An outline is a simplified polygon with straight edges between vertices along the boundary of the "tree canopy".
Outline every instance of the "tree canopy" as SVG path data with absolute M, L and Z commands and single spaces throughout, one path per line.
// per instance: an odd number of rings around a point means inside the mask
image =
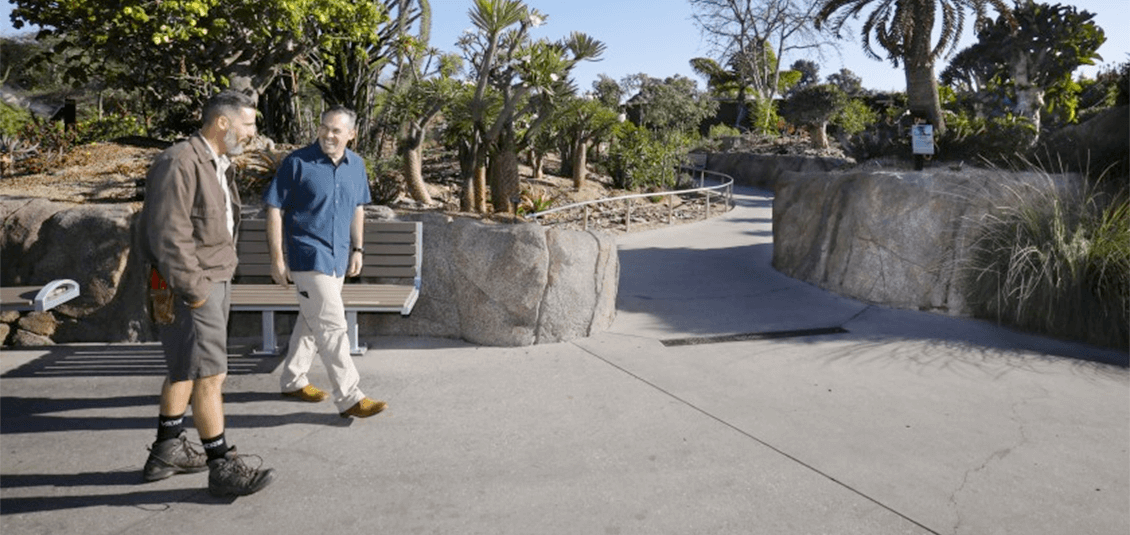
M 978 31 L 978 42 L 960 53 L 943 73 L 943 79 L 965 84 L 970 88 L 994 83 L 1009 90 L 1015 113 L 1030 119 L 1039 127 L 1041 109 L 1045 106 L 1045 94 L 1066 88 L 1072 81 L 1072 75 L 1079 66 L 1095 64 L 1101 58 L 1096 52 L 1106 39 L 1104 31 L 1093 22 L 1094 14 L 1079 10 L 1074 6 L 1058 4 L 1042 4 L 1027 0 L 1016 6 L 1009 18 L 1002 16 L 993 22 L 984 24 Z
M 903 64 L 906 74 L 909 105 L 912 113 L 930 121 L 939 132 L 944 132 L 945 122 L 942 113 L 934 71 L 935 62 L 956 46 L 964 30 L 965 10 L 972 9 L 978 21 L 986 20 L 986 6 L 991 5 L 1007 20 L 1011 18 L 1009 6 L 1002 0 L 823 0 L 815 17 L 817 29 L 826 25 L 838 35 L 850 19 L 857 18 L 866 9 L 871 9 L 860 29 L 861 44 L 864 52 L 875 59 L 888 59 L 896 66 Z M 936 22 L 940 22 L 935 42 L 932 35 Z
M 231 87 L 258 96 L 282 69 L 314 47 L 341 40 L 363 41 L 388 20 L 386 4 L 376 1 L 322 0 L 191 0 L 155 2 L 144 0 L 73 0 L 65 2 L 42 0 L 15 0 L 11 19 L 16 30 L 28 24 L 41 26 L 40 36 L 54 35 L 62 38 L 55 50 L 56 56 L 70 62 L 72 77 L 94 76 L 107 59 L 128 57 L 133 67 L 118 83 L 130 80 L 156 87 L 171 96 L 184 91 L 208 91 L 212 86 Z
M 687 132 L 696 132 L 702 120 L 713 114 L 717 108 L 717 102 L 709 98 L 697 88 L 697 83 L 692 79 L 678 75 L 664 79 L 653 78 L 643 74 L 638 74 L 625 81 L 624 85 L 639 87 L 638 91 L 627 103 L 628 116 L 636 123 L 654 130 L 671 129 Z

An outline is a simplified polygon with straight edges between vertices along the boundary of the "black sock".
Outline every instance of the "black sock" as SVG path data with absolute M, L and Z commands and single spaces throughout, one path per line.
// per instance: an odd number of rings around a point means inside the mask
M 223 432 L 219 436 L 209 439 L 202 439 L 203 446 L 209 462 L 215 459 L 223 458 L 231 447 L 227 444 Z
M 160 442 L 166 440 L 177 438 L 183 429 L 184 414 L 172 417 L 159 414 L 159 421 L 157 431 L 157 441 Z

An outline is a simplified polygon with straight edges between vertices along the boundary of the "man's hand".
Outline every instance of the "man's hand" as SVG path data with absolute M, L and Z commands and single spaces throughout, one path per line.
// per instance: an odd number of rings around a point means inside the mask
M 274 282 L 285 287 L 289 285 L 290 279 L 289 270 L 284 261 L 272 262 L 271 275 Z
M 350 256 L 348 268 L 346 274 L 347 277 L 355 277 L 361 274 L 363 264 L 363 253 L 359 251 L 353 251 Z

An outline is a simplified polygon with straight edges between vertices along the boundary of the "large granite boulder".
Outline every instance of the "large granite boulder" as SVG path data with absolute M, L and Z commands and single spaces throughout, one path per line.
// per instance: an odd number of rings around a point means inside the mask
M 140 268 L 129 260 L 138 204 L 116 204 L 78 205 L 36 199 L 0 199 L 0 214 L 3 218 L 3 230 L 0 236 L 0 283 L 6 286 L 42 284 L 58 278 L 75 279 L 81 287 L 81 296 L 49 312 L 56 324 L 51 333 L 29 331 L 30 325 L 42 325 L 50 320 L 40 316 L 14 324 L 13 339 L 40 341 L 42 336 L 58 342 L 81 342 L 138 341 L 151 339 L 150 327 L 143 311 L 135 305 L 144 297 L 144 279 Z M 35 338 L 26 336 L 23 332 L 35 334 Z
M 547 231 L 547 242 L 549 253 L 549 268 L 547 286 L 541 305 L 537 335 L 538 342 L 561 341 L 588 336 L 609 329 L 615 317 L 619 272 L 618 254 L 615 240 L 606 233 L 573 231 L 555 228 Z M 588 311 L 589 315 L 575 312 Z
M 545 228 L 535 224 L 485 224 L 474 220 L 431 215 L 405 217 L 424 221 L 424 258 L 421 296 L 412 314 L 406 317 L 387 314 L 362 314 L 360 320 L 360 333 L 430 336 L 457 338 L 484 345 L 513 346 L 560 342 L 591 335 L 607 329 L 614 318 L 619 265 L 614 239 L 604 233 Z
M 1000 178 L 996 172 L 974 170 L 962 172 L 935 170 L 917 171 L 874 171 L 862 170 L 840 173 L 784 173 L 777 185 L 773 209 L 774 237 L 773 266 L 782 273 L 843 295 L 866 301 L 901 308 L 927 310 L 966 316 L 972 313 L 965 299 L 962 274 L 977 220 L 991 209 L 992 199 L 1001 197 L 990 188 Z M 1041 180 L 1041 175 L 1012 174 L 1010 180 Z

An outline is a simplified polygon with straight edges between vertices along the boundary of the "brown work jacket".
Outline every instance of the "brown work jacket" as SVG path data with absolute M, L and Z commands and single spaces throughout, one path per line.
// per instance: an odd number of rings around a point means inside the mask
M 217 177 L 217 170 L 206 141 L 198 133 L 186 140 L 175 144 L 157 156 L 147 175 L 144 204 L 139 224 L 142 251 L 147 261 L 161 273 L 174 293 L 190 303 L 200 302 L 208 297 L 212 283 L 232 279 L 237 263 L 235 240 L 227 225 L 224 194 Z M 229 168 L 227 184 L 230 190 L 236 237 L 240 221 L 240 198 Z

